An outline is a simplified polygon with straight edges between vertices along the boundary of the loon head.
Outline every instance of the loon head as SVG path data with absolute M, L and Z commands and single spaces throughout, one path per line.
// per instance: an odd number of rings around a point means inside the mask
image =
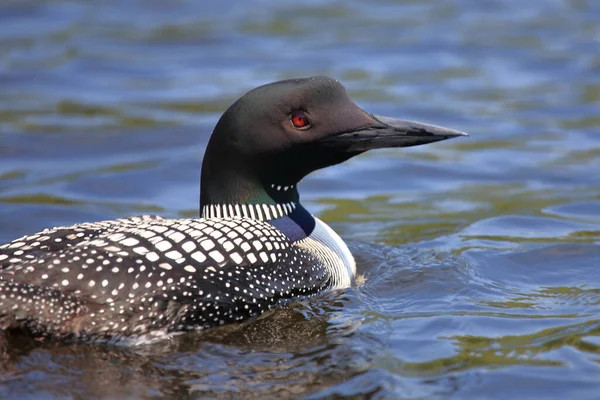
M 373 115 L 359 108 L 349 97 L 344 87 L 336 80 L 326 77 L 284 80 L 261 86 L 248 92 L 227 109 L 218 122 L 209 141 L 203 162 L 201 178 L 201 206 L 220 205 L 264 204 L 268 205 L 287 204 L 296 204 L 299 198 L 296 185 L 303 177 L 315 170 L 340 163 L 370 149 L 413 146 L 435 142 L 468 134 L 438 126 Z M 233 214 L 238 214 L 232 206 Z

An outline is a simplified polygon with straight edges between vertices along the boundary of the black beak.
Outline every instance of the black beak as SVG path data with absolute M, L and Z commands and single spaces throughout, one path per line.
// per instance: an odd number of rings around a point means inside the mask
M 468 136 L 467 133 L 439 126 L 368 114 L 373 121 L 373 123 L 353 131 L 343 133 L 323 139 L 320 143 L 324 145 L 343 149 L 348 152 L 363 152 L 371 149 L 414 146 L 426 144 L 462 136 Z

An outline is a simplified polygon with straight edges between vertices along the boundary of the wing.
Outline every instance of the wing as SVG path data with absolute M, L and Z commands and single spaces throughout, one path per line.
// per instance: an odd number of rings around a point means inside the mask
M 70 247 L 87 242 L 92 238 L 97 237 L 106 232 L 113 232 L 128 228 L 132 228 L 145 223 L 163 222 L 164 218 L 157 216 L 144 215 L 144 216 L 124 218 L 115 220 L 87 223 L 83 223 L 78 225 L 58 227 L 45 230 L 33 235 L 25 236 L 3 245 L 0 245 L 0 270 L 13 268 L 17 263 L 23 259 L 34 259 L 36 256 L 51 252 L 59 251 L 65 248 Z M 8 259 L 13 259 L 12 263 Z
M 198 329 L 251 318 L 283 301 L 316 293 L 329 285 L 329 277 L 312 255 L 297 247 L 267 222 L 241 219 L 195 219 L 171 220 L 158 217 L 136 217 L 125 219 L 57 228 L 19 239 L 0 247 L 0 318 L 4 326 L 25 325 L 34 332 L 65 335 L 76 334 L 87 337 L 146 334 L 150 332 L 160 335 L 174 331 Z

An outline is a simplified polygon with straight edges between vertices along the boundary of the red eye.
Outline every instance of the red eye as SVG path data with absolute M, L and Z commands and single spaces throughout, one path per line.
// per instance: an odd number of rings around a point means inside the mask
M 306 115 L 303 111 L 298 110 L 293 112 L 290 119 L 294 127 L 299 128 L 305 128 L 309 126 L 310 125 L 310 121 L 308 119 Z

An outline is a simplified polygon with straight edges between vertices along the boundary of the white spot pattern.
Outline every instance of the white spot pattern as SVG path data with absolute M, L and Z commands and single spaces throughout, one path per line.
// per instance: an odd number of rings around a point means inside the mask
M 339 267 L 339 253 L 323 250 L 323 237 L 307 238 L 295 244 L 267 222 L 242 218 L 186 219 L 174 220 L 145 216 L 48 229 L 0 247 L 0 311 L 20 309 L 19 314 L 25 318 L 20 323 L 35 334 L 62 336 L 73 336 L 78 340 L 119 340 L 124 337 L 158 338 L 167 333 L 204 328 L 247 319 L 275 306 L 281 301 L 298 296 L 310 296 L 328 287 L 343 287 L 351 278 L 341 279 L 342 273 L 325 264 L 332 262 Z M 296 208 L 291 205 L 272 208 L 234 205 L 220 209 L 221 214 L 262 212 L 271 216 Z M 79 317 L 78 324 L 68 322 Z

